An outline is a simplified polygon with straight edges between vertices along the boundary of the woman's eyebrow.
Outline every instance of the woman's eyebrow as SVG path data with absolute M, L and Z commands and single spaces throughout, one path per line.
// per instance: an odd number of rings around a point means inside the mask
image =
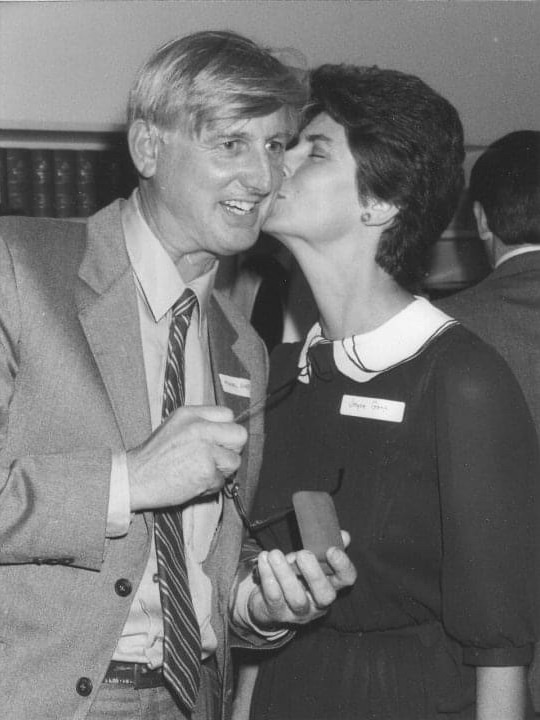
M 305 136 L 306 141 L 313 143 L 316 142 L 324 142 L 328 144 L 332 144 L 333 140 L 329 137 L 322 133 L 316 133 L 312 134 L 309 134 Z

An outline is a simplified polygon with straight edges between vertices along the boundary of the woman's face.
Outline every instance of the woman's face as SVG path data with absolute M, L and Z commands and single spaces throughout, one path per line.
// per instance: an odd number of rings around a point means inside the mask
M 285 153 L 285 179 L 263 229 L 288 244 L 288 240 L 300 239 L 311 245 L 329 244 L 346 236 L 357 237 L 362 209 L 358 194 L 356 180 L 356 164 L 348 144 L 343 126 L 337 123 L 324 112 L 314 118 L 302 131 L 297 144 Z

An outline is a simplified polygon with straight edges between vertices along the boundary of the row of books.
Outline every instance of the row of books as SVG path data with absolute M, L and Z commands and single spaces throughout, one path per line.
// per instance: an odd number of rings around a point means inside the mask
M 89 216 L 118 197 L 127 197 L 136 184 L 136 175 L 126 148 L 121 147 L 105 150 L 85 150 L 10 148 L 0 148 L 0 214 L 18 214 L 31 216 L 64 218 Z

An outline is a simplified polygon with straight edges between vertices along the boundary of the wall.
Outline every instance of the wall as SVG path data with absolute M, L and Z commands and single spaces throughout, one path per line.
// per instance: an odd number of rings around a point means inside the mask
M 538 126 L 538 99 L 540 95 L 538 52 L 540 9 L 538 2 L 434 2 L 366 2 L 359 0 L 216 0 L 158 1 L 122 0 L 91 2 L 85 0 L 72 2 L 0 2 L 0 128 L 108 128 L 122 123 L 125 97 L 134 71 L 153 47 L 170 37 L 205 28 L 233 28 L 271 46 L 298 48 L 309 64 L 346 61 L 394 67 L 420 75 L 455 103 L 462 113 L 468 144 L 481 145 L 513 129 Z
M 449 1 L 277 0 L 73 0 L 65 2 L 0 2 L 0 139 L 4 145 L 40 147 L 45 136 L 47 146 L 78 147 L 82 136 L 19 133 L 5 132 L 14 129 L 97 131 L 120 128 L 123 124 L 125 98 L 136 68 L 154 47 L 169 38 L 202 29 L 221 28 L 234 29 L 275 48 L 295 48 L 302 54 L 297 63 L 351 62 L 392 67 L 419 75 L 451 100 L 461 112 L 468 147 L 467 172 L 481 147 L 509 131 L 522 128 L 539 128 L 540 76 L 538 58 L 540 3 L 533 1 Z M 480 242 L 475 239 L 471 213 L 458 214 L 440 242 L 435 245 L 428 282 L 432 287 L 453 287 L 471 282 L 488 272 Z M 84 142 L 96 149 L 104 141 L 99 133 L 85 133 Z

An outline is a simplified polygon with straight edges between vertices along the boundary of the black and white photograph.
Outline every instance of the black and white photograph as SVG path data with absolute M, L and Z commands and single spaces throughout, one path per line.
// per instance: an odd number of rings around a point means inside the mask
M 540 6 L 538 0 L 0 0 L 0 719 L 5 720 L 540 720 Z

